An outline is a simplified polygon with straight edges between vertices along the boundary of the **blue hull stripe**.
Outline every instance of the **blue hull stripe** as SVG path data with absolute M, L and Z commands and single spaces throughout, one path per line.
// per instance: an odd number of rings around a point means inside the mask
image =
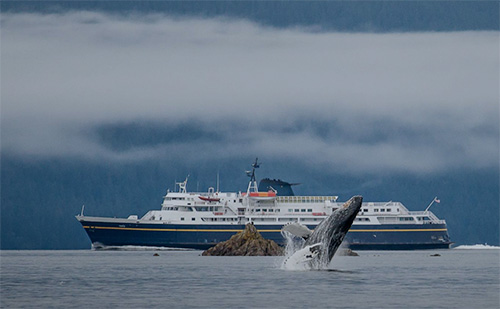
M 245 225 L 201 225 L 172 224 L 159 226 L 155 224 L 80 221 L 92 242 L 108 246 L 136 245 L 141 246 L 157 246 L 202 249 L 206 249 L 219 242 L 227 240 L 234 234 L 243 230 Z M 451 244 L 445 224 L 427 224 L 423 225 L 396 224 L 392 225 L 378 225 L 352 226 L 345 239 L 352 249 L 385 249 L 394 250 L 447 248 Z M 256 225 L 255 226 L 264 238 L 273 240 L 279 244 L 283 245 L 285 241 L 280 232 L 282 225 Z M 316 226 L 308 226 L 312 229 Z

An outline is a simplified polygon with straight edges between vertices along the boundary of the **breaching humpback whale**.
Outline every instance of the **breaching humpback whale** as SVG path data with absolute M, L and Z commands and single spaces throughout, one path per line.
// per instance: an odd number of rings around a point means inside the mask
M 283 226 L 282 231 L 286 231 L 295 236 L 305 239 L 304 247 L 294 253 L 284 261 L 283 266 L 286 269 L 296 269 L 297 265 L 311 269 L 318 269 L 327 267 L 351 226 L 362 205 L 362 196 L 354 196 L 331 214 L 330 216 L 326 218 L 312 231 L 304 225 L 295 222 Z

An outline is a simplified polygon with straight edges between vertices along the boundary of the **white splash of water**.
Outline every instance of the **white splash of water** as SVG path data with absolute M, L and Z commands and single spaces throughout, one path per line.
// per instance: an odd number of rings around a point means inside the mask
M 97 250 L 102 251 L 100 250 L 119 251 L 193 251 L 196 249 L 178 248 L 163 247 L 149 246 L 137 246 L 133 245 L 117 246 L 113 246 L 97 245 L 92 244 L 91 250 Z
M 290 233 L 286 231 L 282 231 L 281 234 L 285 238 L 286 244 L 284 258 L 281 263 L 280 268 L 286 270 L 310 270 L 309 263 L 287 263 L 293 255 L 293 254 L 304 247 L 305 241 L 304 239 L 300 239 L 296 237 Z
M 486 244 L 477 244 L 473 245 L 461 245 L 454 248 L 453 249 L 463 250 L 470 249 L 500 249 L 500 246 L 493 246 Z
M 290 233 L 286 231 L 282 231 L 282 235 L 283 235 L 286 241 L 285 253 L 285 257 L 288 257 L 292 255 L 297 251 L 303 248 L 305 243 L 305 239 L 299 238 Z

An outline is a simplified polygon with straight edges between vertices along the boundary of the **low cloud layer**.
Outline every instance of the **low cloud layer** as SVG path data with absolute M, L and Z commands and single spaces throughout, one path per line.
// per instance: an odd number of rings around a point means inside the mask
M 1 87 L 2 111 L 2 153 L 25 157 L 72 157 L 90 160 L 132 161 L 158 159 L 167 156 L 192 160 L 239 157 L 253 154 L 267 157 L 284 156 L 323 168 L 358 172 L 387 170 L 420 173 L 437 172 L 458 168 L 489 168 L 498 166 L 499 128 L 499 38 L 497 32 L 391 33 L 387 34 L 312 32 L 301 29 L 277 29 L 264 27 L 242 20 L 204 19 L 179 19 L 159 15 L 116 16 L 86 12 L 60 14 L 2 14 Z M 139 123 L 155 127 L 151 134 L 159 136 L 171 128 L 181 136 L 176 139 L 153 138 L 149 143 L 133 142 L 126 147 L 113 147 L 99 128 L 110 126 L 115 130 L 127 130 Z M 190 125 L 204 138 L 197 138 L 177 129 Z

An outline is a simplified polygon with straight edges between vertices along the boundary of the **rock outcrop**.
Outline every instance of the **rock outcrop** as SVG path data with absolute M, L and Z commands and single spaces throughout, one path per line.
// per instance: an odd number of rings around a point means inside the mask
M 337 253 L 338 256 L 358 256 L 360 255 L 356 252 L 348 248 L 341 248 Z
M 203 256 L 276 256 L 283 255 L 284 250 L 275 241 L 264 239 L 257 230 L 253 224 L 247 224 L 244 230 L 234 235 L 228 240 L 220 243 L 202 253 Z

